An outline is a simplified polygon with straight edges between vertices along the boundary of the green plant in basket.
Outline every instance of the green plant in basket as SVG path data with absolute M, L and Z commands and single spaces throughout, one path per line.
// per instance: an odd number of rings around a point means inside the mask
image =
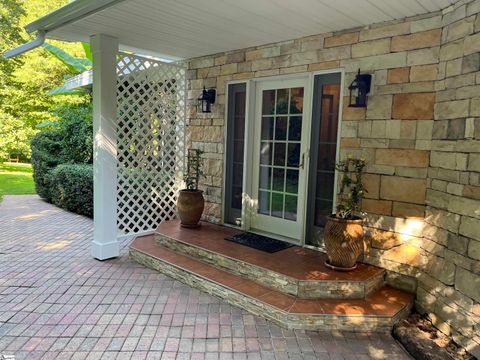
M 201 157 L 204 152 L 198 149 L 189 149 L 187 157 L 187 170 L 185 175 L 184 180 L 186 184 L 186 188 L 189 190 L 198 190 L 198 185 L 200 177 L 204 175 L 202 170 L 203 162 Z
M 353 156 L 349 156 L 344 160 L 339 162 L 336 166 L 336 168 L 340 173 L 341 178 L 338 196 L 338 204 L 336 207 L 336 217 L 344 219 L 353 219 L 358 217 L 361 212 L 361 204 L 364 196 L 367 192 L 363 183 L 363 172 L 366 165 L 365 159 L 361 158 L 354 158 Z

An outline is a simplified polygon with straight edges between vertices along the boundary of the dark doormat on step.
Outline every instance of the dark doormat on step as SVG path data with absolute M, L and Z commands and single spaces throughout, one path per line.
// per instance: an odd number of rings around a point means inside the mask
M 252 248 L 270 253 L 277 252 L 293 246 L 295 245 L 282 241 L 270 238 L 265 236 L 252 233 L 248 232 L 244 232 L 234 236 L 228 236 L 224 238 L 227 240 L 232 241 L 242 245 L 247 246 Z

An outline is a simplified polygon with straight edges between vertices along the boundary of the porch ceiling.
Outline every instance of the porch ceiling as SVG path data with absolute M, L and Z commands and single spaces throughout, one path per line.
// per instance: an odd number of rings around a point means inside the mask
M 362 26 L 416 15 L 439 10 L 448 6 L 457 0 L 297 0 L 204 0 L 200 1 L 182 0 L 102 0 L 103 5 L 100 10 L 95 8 L 77 19 L 70 19 L 62 24 L 59 20 L 55 25 L 55 16 L 48 15 L 27 27 L 28 31 L 41 30 L 42 19 L 46 25 L 47 36 L 51 38 L 74 41 L 88 41 L 90 34 L 102 33 L 119 38 L 122 50 L 131 50 L 172 59 L 189 58 L 292 39 L 310 35 Z M 78 0 L 66 5 L 74 10 L 85 2 L 92 6 L 92 1 Z

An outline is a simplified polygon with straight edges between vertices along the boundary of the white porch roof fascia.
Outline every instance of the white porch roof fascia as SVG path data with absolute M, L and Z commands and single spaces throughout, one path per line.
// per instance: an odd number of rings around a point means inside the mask
M 88 41 L 92 34 L 105 34 L 119 39 L 119 49 L 172 60 L 191 58 L 290 40 L 306 36 L 361 27 L 442 10 L 458 0 L 307 0 L 292 1 L 288 0 L 204 0 L 200 1 L 180 0 L 76 0 L 33 22 L 25 27 L 28 32 L 46 32 L 47 38 L 71 41 Z

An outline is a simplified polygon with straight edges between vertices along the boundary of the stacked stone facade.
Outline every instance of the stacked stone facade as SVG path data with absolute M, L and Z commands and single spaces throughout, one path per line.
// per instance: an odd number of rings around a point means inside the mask
M 188 146 L 205 150 L 205 177 L 202 184 L 207 200 L 205 216 L 208 221 L 220 222 L 222 209 L 225 93 L 228 81 L 341 68 L 345 73 L 345 93 L 341 132 L 340 156 L 350 153 L 364 156 L 368 164 L 365 178 L 368 194 L 364 202 L 369 248 L 364 261 L 388 269 L 387 279 L 392 285 L 417 292 L 417 309 L 429 313 L 442 331 L 453 334 L 458 342 L 480 357 L 480 14 L 480 0 L 460 1 L 443 11 L 403 20 L 335 33 L 321 34 L 285 42 L 213 55 L 189 60 Z M 374 84 L 366 109 L 348 107 L 347 88 L 359 68 L 373 75 Z M 216 88 L 218 97 L 211 114 L 197 114 L 195 104 L 203 86 Z
M 480 181 L 480 15 L 480 0 L 465 4 L 460 3 L 442 17 L 442 37 L 439 52 L 439 71 L 436 84 L 436 96 L 426 199 L 427 208 L 425 221 L 431 230 L 435 244 L 427 261 L 428 269 L 434 269 L 419 278 L 418 295 L 419 307 L 432 314 L 438 326 L 445 331 L 450 331 L 459 343 L 472 350 L 475 355 L 480 358 Z

